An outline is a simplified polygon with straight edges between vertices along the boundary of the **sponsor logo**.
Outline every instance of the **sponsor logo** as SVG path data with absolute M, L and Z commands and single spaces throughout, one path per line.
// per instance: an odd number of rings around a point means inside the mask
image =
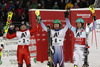
M 3 52 L 2 56 L 4 57 L 15 56 L 16 56 L 17 50 L 4 50 L 1 52 Z
M 83 18 L 90 18 L 91 15 L 89 14 L 77 14 L 77 16 L 81 16 Z
M 55 20 L 41 20 L 44 22 L 53 22 Z M 59 20 L 62 22 L 67 22 L 64 20 Z
M 75 41 L 83 41 L 83 38 L 75 38 Z
M 17 59 L 11 59 L 8 61 L 12 64 L 10 65 L 17 65 L 18 64 Z

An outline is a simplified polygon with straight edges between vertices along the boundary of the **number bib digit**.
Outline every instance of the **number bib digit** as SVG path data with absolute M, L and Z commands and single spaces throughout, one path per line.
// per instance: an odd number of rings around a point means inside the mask
M 63 44 L 64 38 L 52 38 L 52 45 L 55 46 L 62 46 Z
M 30 40 L 25 38 L 24 40 L 24 38 L 19 40 L 19 44 L 23 45 L 27 45 L 30 44 Z

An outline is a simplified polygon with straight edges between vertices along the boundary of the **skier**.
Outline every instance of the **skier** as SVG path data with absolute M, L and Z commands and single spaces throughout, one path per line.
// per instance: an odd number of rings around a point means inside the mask
M 68 10 L 66 13 L 65 11 L 65 14 L 66 22 L 69 23 L 69 29 L 71 29 L 74 34 L 75 39 L 74 50 L 74 54 L 73 58 L 74 62 L 74 67 L 79 67 L 79 63 L 81 62 L 82 67 L 84 67 L 85 64 L 84 63 L 85 58 L 84 53 L 86 47 L 87 49 L 85 42 L 86 44 L 86 30 L 84 26 L 84 20 L 82 18 L 78 18 L 76 21 L 76 28 L 71 25 L 68 18 L 69 12 Z M 95 14 L 92 14 L 92 15 L 94 22 L 95 28 L 94 26 L 89 28 L 89 32 L 96 28 L 96 19 Z
M 64 54 L 63 45 L 65 34 L 68 29 L 68 25 L 69 25 L 66 21 L 66 26 L 65 27 L 61 29 L 61 21 L 57 19 L 53 21 L 53 29 L 51 29 L 51 33 L 52 43 L 52 50 L 53 48 L 52 55 L 52 61 L 53 67 L 57 67 L 57 64 L 58 62 L 60 67 L 64 67 Z M 47 28 L 42 21 L 40 16 L 38 16 L 37 19 L 37 21 L 40 21 L 40 24 L 45 31 L 47 32 Z
M 25 60 L 27 67 L 31 67 L 30 60 L 29 48 L 28 47 L 30 43 L 30 37 L 33 33 L 37 31 L 37 29 L 29 30 L 26 28 L 26 22 L 24 21 L 21 22 L 20 31 L 18 31 L 10 35 L 11 34 L 7 33 L 7 37 L 5 38 L 11 39 L 17 37 L 18 41 L 17 55 L 18 67 L 22 67 L 23 65 L 23 58 Z M 39 28 L 38 27 L 38 29 L 39 29 Z

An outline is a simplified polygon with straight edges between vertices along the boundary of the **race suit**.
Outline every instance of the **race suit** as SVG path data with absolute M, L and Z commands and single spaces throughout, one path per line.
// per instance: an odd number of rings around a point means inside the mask
M 55 30 L 51 29 L 51 33 L 52 43 L 52 47 L 54 47 L 54 54 L 52 54 L 52 59 L 53 67 L 57 67 L 57 63 L 59 63 L 59 66 L 62 67 L 64 66 L 64 54 L 63 45 L 65 34 L 68 29 L 68 23 L 66 21 L 66 25 L 63 29 Z M 42 27 L 46 32 L 47 30 L 47 29 L 43 22 L 41 21 L 40 23 Z
M 18 31 L 11 35 L 8 33 L 7 34 L 7 38 L 10 39 L 17 37 L 18 41 L 17 54 L 18 67 L 22 67 L 23 65 L 23 60 L 25 60 L 27 67 L 31 67 L 30 61 L 30 57 L 29 48 L 28 49 L 30 42 L 30 36 L 34 34 L 33 33 L 37 31 L 37 29 L 29 30 L 25 29 L 27 30 L 21 31 L 23 30 Z
M 75 65 L 78 67 L 79 67 L 79 63 L 81 63 L 82 66 L 81 67 L 84 65 L 84 61 L 85 57 L 84 54 L 85 44 L 86 46 L 85 42 L 86 44 L 86 29 L 84 28 L 78 29 L 74 27 L 71 25 L 68 18 L 66 18 L 66 22 L 68 22 L 69 24 L 70 31 L 71 29 L 74 34 L 75 39 L 74 50 L 74 54 L 73 58 L 74 64 Z M 91 27 L 89 28 L 89 32 L 90 32 L 94 29 L 96 28 L 96 21 L 94 21 L 95 25 L 95 27 Z

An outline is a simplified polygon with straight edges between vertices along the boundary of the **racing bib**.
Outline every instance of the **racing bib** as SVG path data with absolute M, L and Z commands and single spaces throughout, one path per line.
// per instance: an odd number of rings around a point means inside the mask
M 28 30 L 24 32 L 18 31 L 20 32 L 17 32 L 18 44 L 21 45 L 29 45 L 30 43 L 30 34 L 29 30 Z
M 52 45 L 55 46 L 63 46 L 63 44 L 64 38 L 52 38 Z

